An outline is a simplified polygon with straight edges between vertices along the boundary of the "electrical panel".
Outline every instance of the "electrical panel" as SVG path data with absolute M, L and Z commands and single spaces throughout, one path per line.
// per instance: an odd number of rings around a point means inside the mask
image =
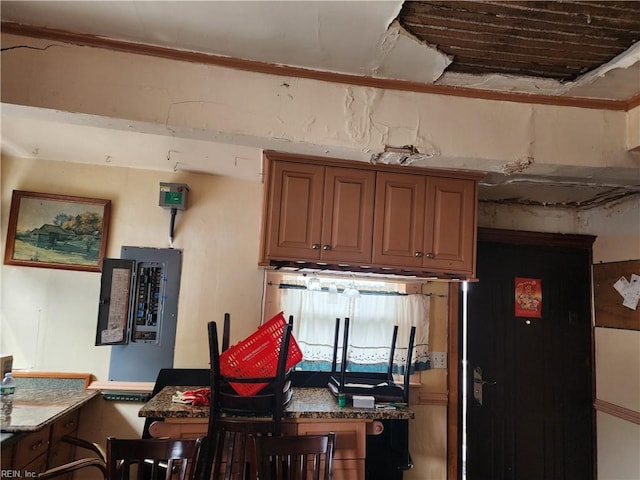
M 119 381 L 154 381 L 160 368 L 172 368 L 177 324 L 177 308 L 181 269 L 182 251 L 175 249 L 162 249 L 139 247 L 121 247 L 121 259 L 104 259 L 95 344 L 101 346 L 112 346 L 109 379 Z

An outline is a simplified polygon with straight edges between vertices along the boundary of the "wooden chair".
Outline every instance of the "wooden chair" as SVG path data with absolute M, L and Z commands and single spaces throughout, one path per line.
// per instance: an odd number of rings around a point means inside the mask
M 127 480 L 131 479 L 144 480 L 164 478 L 166 480 L 190 480 L 195 478 L 200 455 L 202 438 L 192 439 L 123 439 L 107 437 L 106 461 L 95 458 L 78 460 L 46 471 L 37 475 L 38 480 L 43 480 L 60 476 L 82 469 L 91 467 L 100 470 L 105 480 Z
M 223 376 L 220 371 L 220 354 L 216 322 L 209 322 L 208 330 L 211 370 L 211 392 L 208 431 L 206 439 L 199 480 L 210 480 L 212 472 L 215 480 L 243 480 L 256 478 L 255 454 L 253 444 L 250 440 L 251 435 L 280 435 L 284 405 L 284 392 L 287 354 L 291 336 L 291 318 L 289 324 L 285 325 L 275 375 L 271 377 L 250 378 Z M 229 383 L 268 383 L 271 387 L 269 393 L 252 396 L 234 395 L 229 386 Z M 229 314 L 225 314 L 225 320 L 223 336 L 223 349 L 227 350 L 229 343 Z M 261 412 L 258 419 L 252 410 L 254 406 Z
M 212 478 L 218 480 L 244 480 L 257 478 L 257 470 L 254 444 L 250 440 L 251 436 L 272 435 L 274 427 L 273 421 L 267 419 L 262 421 L 250 419 L 221 418 L 217 420 L 213 435 L 212 441 L 215 449 L 212 470 Z
M 335 442 L 335 433 L 329 433 L 325 435 L 300 435 L 272 437 L 254 437 L 259 480 L 333 480 L 333 469 Z

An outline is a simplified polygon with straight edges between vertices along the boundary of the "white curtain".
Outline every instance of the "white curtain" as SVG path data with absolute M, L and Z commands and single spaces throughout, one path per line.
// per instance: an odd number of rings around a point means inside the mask
M 412 368 L 422 370 L 429 368 L 428 357 L 428 342 L 430 297 L 422 294 L 407 295 L 378 293 L 362 294 L 357 297 L 348 297 L 341 294 L 295 288 L 281 288 L 281 308 L 286 317 L 294 315 L 294 336 L 303 352 L 302 369 L 329 370 L 333 359 L 336 318 L 340 320 L 337 360 L 341 361 L 344 319 L 348 316 L 350 323 L 347 358 L 349 370 L 370 371 L 386 371 L 388 366 L 394 326 L 398 326 L 394 363 L 396 372 L 401 373 L 405 364 L 411 326 L 416 327 Z

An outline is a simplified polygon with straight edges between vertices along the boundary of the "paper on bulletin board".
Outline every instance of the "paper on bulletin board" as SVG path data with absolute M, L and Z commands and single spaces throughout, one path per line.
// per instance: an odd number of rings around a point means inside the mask
M 640 276 L 632 273 L 629 281 L 625 276 L 619 278 L 619 280 L 614 283 L 613 288 L 624 298 L 623 306 L 630 309 L 635 310 L 637 309 L 640 298 Z

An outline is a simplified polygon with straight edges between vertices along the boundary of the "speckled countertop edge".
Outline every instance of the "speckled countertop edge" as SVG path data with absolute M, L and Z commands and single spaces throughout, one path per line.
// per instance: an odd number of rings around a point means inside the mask
M 308 419 L 346 419 L 374 421 L 372 420 L 391 419 L 395 420 L 415 418 L 414 412 L 410 409 L 390 410 L 354 408 L 350 406 L 338 407 L 337 401 L 328 388 L 314 388 L 294 387 L 292 401 L 285 407 L 284 418 L 295 419 L 303 418 Z M 170 418 L 209 418 L 209 407 L 193 406 L 172 402 L 171 397 L 178 391 L 186 391 L 202 387 L 186 386 L 166 387 L 142 407 L 137 415 L 141 417 Z

